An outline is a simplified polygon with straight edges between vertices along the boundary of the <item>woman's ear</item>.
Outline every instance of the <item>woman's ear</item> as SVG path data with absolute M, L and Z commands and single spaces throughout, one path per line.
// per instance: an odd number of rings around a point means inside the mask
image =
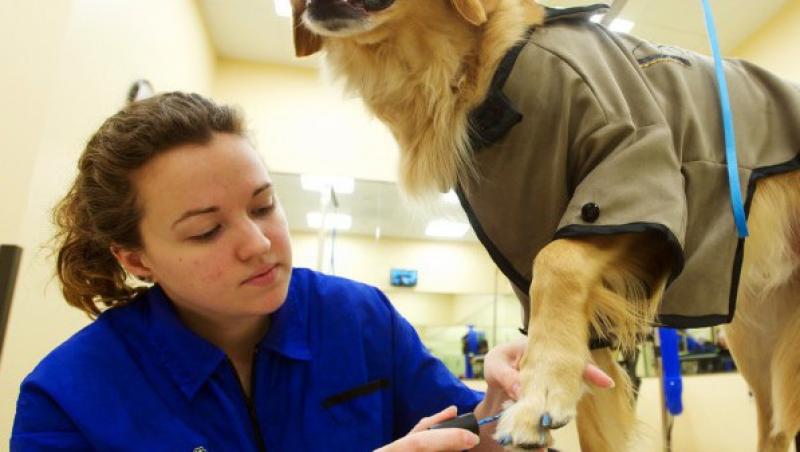
M 111 252 L 122 267 L 130 274 L 145 280 L 152 279 L 152 272 L 150 268 L 146 263 L 141 251 L 137 250 L 130 250 L 113 244 L 110 248 Z
M 459 14 L 467 21 L 475 26 L 479 26 L 486 22 L 487 20 L 486 10 L 481 0 L 451 0 L 452 4 Z
M 306 0 L 291 0 L 292 7 L 294 44 L 296 56 L 301 57 L 312 55 L 320 50 L 322 46 L 322 40 L 320 36 L 310 31 L 302 22 L 302 16 L 306 7 Z

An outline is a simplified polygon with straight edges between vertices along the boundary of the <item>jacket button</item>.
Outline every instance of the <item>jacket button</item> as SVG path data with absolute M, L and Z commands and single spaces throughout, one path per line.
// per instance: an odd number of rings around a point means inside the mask
M 583 205 L 581 211 L 581 216 L 584 221 L 589 223 L 593 223 L 599 218 L 600 212 L 600 207 L 595 203 L 591 202 Z

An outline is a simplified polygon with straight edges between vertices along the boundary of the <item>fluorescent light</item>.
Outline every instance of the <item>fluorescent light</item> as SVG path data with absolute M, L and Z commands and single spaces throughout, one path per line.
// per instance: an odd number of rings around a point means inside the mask
M 451 190 L 441 195 L 443 196 L 441 197 L 448 203 L 455 204 L 459 204 L 460 202 L 457 195 L 454 191 L 455 190 Z
M 291 17 L 291 11 L 290 0 L 273 0 L 274 4 L 275 11 L 278 16 L 287 17 Z
M 328 213 L 325 218 L 325 229 L 349 230 L 352 225 L 352 218 L 350 215 L 342 214 L 334 214 Z M 308 226 L 315 229 L 319 229 L 322 224 L 322 212 L 309 212 L 306 216 Z
M 469 228 L 469 224 L 465 223 L 446 220 L 434 220 L 427 224 L 425 232 L 426 235 L 435 237 L 456 238 L 464 236 Z
M 346 177 L 333 177 L 309 175 L 301 175 L 301 184 L 303 189 L 310 191 L 325 192 L 329 192 L 331 188 L 338 194 L 349 194 L 354 192 L 354 179 Z
M 617 18 L 617 19 L 612 20 L 611 24 L 608 27 L 608 29 L 615 32 L 628 33 L 632 30 L 635 25 L 635 23 L 631 21 Z M 603 14 L 597 14 L 592 16 L 591 16 L 590 20 L 597 23 L 601 23 L 604 16 Z

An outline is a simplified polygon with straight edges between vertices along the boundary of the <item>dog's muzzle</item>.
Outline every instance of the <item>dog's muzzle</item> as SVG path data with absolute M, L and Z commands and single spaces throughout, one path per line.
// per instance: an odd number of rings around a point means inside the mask
M 340 27 L 350 21 L 357 21 L 365 18 L 371 13 L 377 12 L 385 9 L 392 5 L 395 0 L 308 0 L 307 7 L 308 14 L 311 20 L 320 24 L 325 24 L 326 27 L 335 26 Z

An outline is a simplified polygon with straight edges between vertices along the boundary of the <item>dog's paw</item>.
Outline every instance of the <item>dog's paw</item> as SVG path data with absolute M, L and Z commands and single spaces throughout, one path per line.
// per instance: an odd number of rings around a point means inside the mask
M 528 378 L 523 371 L 523 396 L 515 403 L 507 408 L 500 420 L 494 437 L 496 441 L 511 451 L 525 451 L 549 447 L 552 443 L 551 430 L 561 428 L 574 418 L 578 401 L 583 393 L 582 366 L 559 366 L 559 369 L 533 369 Z

